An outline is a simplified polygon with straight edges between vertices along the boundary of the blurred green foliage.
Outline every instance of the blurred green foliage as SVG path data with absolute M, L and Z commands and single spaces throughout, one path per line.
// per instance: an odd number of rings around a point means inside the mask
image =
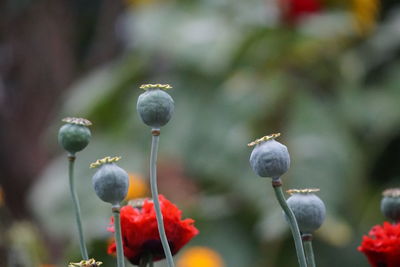
M 135 110 L 140 84 L 145 83 L 169 83 L 175 87 L 170 92 L 176 103 L 174 118 L 162 131 L 160 142 L 160 160 L 165 168 L 160 168 L 161 191 L 184 209 L 184 217 L 193 217 L 201 233 L 189 244 L 210 246 L 220 252 L 229 267 L 257 266 L 296 266 L 294 246 L 268 179 L 259 179 L 251 170 L 248 163 L 250 152 L 247 143 L 266 134 L 282 132 L 280 141 L 288 146 L 292 162 L 289 173 L 283 177 L 285 189 L 315 187 L 322 189 L 319 195 L 326 203 L 328 219 L 316 234 L 314 246 L 317 266 L 366 266 L 367 260 L 356 250 L 362 236 L 372 225 L 381 223 L 384 219 L 379 211 L 380 192 L 385 188 L 399 185 L 400 169 L 397 161 L 400 155 L 400 83 L 399 66 L 400 36 L 400 13 L 392 12 L 376 25 L 376 31 L 361 37 L 354 29 L 350 9 L 324 11 L 299 24 L 288 27 L 281 25 L 278 18 L 278 7 L 267 1 L 218 0 L 214 1 L 141 2 L 133 1 L 116 22 L 117 33 L 124 45 L 124 51 L 118 58 L 87 73 L 72 86 L 58 117 L 73 116 L 86 117 L 93 122 L 93 138 L 87 149 L 77 155 L 77 175 L 85 232 L 90 242 L 90 254 L 112 266 L 114 260 L 104 252 L 110 235 L 105 230 L 111 215 L 108 205 L 98 201 L 91 187 L 92 172 L 88 167 L 90 162 L 107 155 L 122 155 L 121 166 L 128 171 L 147 175 L 151 132 L 140 120 Z M 79 254 L 72 216 L 73 212 L 68 193 L 66 157 L 61 153 L 48 167 L 31 196 L 32 208 L 52 237 L 68 244 L 63 263 L 77 259 Z M 55 122 L 48 132 L 48 140 L 56 148 L 56 133 L 61 123 Z M 188 205 L 186 201 L 182 180 L 195 186 Z M 167 168 L 183 168 L 183 177 L 172 177 L 175 173 Z

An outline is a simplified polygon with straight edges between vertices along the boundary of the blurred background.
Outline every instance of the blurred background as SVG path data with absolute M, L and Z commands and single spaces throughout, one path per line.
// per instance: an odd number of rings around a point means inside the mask
M 120 165 L 130 173 L 132 184 L 131 198 L 148 196 L 148 164 L 150 144 L 150 129 L 141 122 L 136 112 L 136 101 L 142 83 L 169 83 L 175 87 L 169 91 L 176 103 L 175 113 L 169 124 L 162 129 L 159 159 L 159 191 L 183 209 L 183 217 L 194 218 L 200 233 L 174 258 L 190 262 L 191 249 L 202 248 L 200 257 L 211 257 L 215 267 L 297 267 L 293 242 L 268 179 L 258 178 L 250 169 L 248 161 L 251 150 L 246 144 L 266 134 L 281 132 L 280 141 L 288 146 L 292 162 L 290 170 L 283 178 L 285 189 L 316 187 L 322 189 L 318 194 L 327 206 L 327 218 L 322 228 L 315 234 L 314 247 L 318 267 L 368 266 L 366 259 L 357 249 L 362 237 L 371 227 L 384 221 L 379 209 L 382 190 L 400 185 L 400 6 L 398 1 L 360 0 L 128 0 L 122 1 L 88 0 L 4 0 L 0 5 L 0 266 L 66 266 L 68 262 L 80 260 L 74 215 L 68 186 L 66 153 L 57 145 L 57 132 L 65 116 L 85 117 L 93 122 L 91 144 L 77 155 L 76 176 L 89 254 L 109 266 L 115 266 L 114 258 L 105 253 L 111 234 L 106 230 L 111 214 L 109 205 L 98 200 L 91 187 L 92 171 L 88 164 L 107 155 L 122 155 Z

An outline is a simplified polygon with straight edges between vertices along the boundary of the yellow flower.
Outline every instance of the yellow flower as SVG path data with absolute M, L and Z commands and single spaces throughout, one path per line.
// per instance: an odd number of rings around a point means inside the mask
M 206 247 L 197 246 L 186 249 L 181 255 L 177 262 L 177 267 L 206 267 L 204 266 L 211 267 L 225 267 L 225 264 L 220 254 L 218 252 Z
M 354 16 L 357 30 L 360 35 L 365 35 L 371 32 L 375 27 L 376 22 L 379 14 L 380 6 L 380 0 L 352 0 L 352 12 Z
M 129 185 L 128 192 L 125 198 L 126 202 L 127 201 L 138 198 L 142 198 L 146 196 L 148 192 L 148 186 L 144 179 L 139 175 L 134 173 L 129 173 Z

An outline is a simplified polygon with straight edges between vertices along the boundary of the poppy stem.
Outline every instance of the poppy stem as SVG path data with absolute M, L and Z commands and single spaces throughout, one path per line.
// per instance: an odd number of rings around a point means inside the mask
M 150 255 L 149 266 L 150 267 L 154 267 L 154 264 L 152 255 Z
M 307 260 L 308 266 L 309 267 L 316 267 L 314 256 L 314 254 L 312 244 L 312 234 L 303 234 L 302 237 L 303 242 L 304 246 L 305 254 Z
M 153 258 L 151 254 L 149 253 L 144 255 L 140 258 L 139 267 L 145 267 L 149 265 L 151 267 L 153 267 L 153 260 L 152 260 Z
M 112 211 L 114 218 L 115 238 L 116 242 L 117 260 L 117 266 L 119 267 L 123 267 L 125 266 L 124 259 L 124 255 L 123 248 L 121 231 L 120 216 L 120 205 L 118 204 L 112 206 Z
M 140 258 L 140 261 L 138 267 L 146 267 L 148 262 L 148 257 L 146 256 L 144 256 Z
M 150 155 L 150 181 L 152 196 L 153 201 L 155 210 L 159 233 L 165 256 L 167 261 L 168 267 L 174 267 L 174 264 L 171 252 L 166 235 L 164 226 L 163 217 L 161 212 L 160 205 L 158 197 L 157 180 L 157 153 L 158 149 L 159 137 L 160 132 L 159 129 L 153 129 L 152 132 L 151 157 Z
M 69 165 L 69 181 L 70 191 L 74 206 L 76 221 L 77 226 L 78 230 L 79 239 L 81 256 L 82 256 L 83 260 L 89 260 L 87 250 L 85 243 L 82 226 L 81 219 L 81 214 L 78 195 L 77 196 L 74 180 L 74 165 L 76 157 L 75 154 L 70 154 L 68 155 Z
M 305 256 L 299 228 L 294 214 L 287 204 L 287 203 L 282 190 L 282 183 L 280 178 L 278 177 L 279 178 L 274 178 L 272 181 L 272 185 L 274 189 L 276 197 L 281 207 L 286 215 L 288 219 L 290 228 L 294 239 L 297 256 L 299 264 L 302 267 L 307 267 L 307 264 Z

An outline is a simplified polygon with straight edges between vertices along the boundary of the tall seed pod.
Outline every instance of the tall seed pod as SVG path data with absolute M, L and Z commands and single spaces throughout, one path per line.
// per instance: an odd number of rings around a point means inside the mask
M 69 185 L 70 189 L 71 197 L 73 201 L 76 220 L 78 231 L 80 246 L 81 255 L 84 260 L 88 260 L 88 255 L 86 246 L 84 238 L 83 230 L 81 220 L 81 216 L 79 200 L 78 196 L 76 192 L 74 177 L 74 169 L 76 157 L 75 154 L 80 151 L 84 149 L 88 144 L 91 137 L 91 133 L 88 127 L 93 124 L 89 120 L 82 118 L 69 117 L 62 120 L 65 124 L 59 129 L 58 138 L 59 144 L 68 152 L 69 170 Z
M 157 178 L 157 165 L 156 167 L 160 129 L 161 127 L 168 123 L 172 116 L 174 109 L 174 102 L 172 97 L 164 91 L 173 87 L 167 84 L 147 84 L 140 87 L 146 91 L 140 95 L 137 102 L 137 110 L 141 119 L 144 123 L 152 128 L 152 138 L 150 160 L 150 181 L 152 197 L 161 241 L 166 258 L 168 267 L 174 267 L 174 264 L 172 255 L 165 231 L 164 222 L 158 197 Z
M 290 164 L 290 156 L 286 146 L 276 141 L 275 138 L 280 137 L 279 133 L 262 137 L 248 144 L 249 147 L 254 147 L 251 153 L 249 161 L 251 167 L 256 174 L 261 177 L 268 177 L 272 178 L 272 185 L 274 189 L 275 195 L 282 209 L 288 218 L 290 228 L 294 239 L 298 261 L 301 267 L 307 267 L 307 265 L 300 233 L 294 214 L 288 206 L 282 190 L 282 182 L 280 178 L 282 175 L 288 171 Z

